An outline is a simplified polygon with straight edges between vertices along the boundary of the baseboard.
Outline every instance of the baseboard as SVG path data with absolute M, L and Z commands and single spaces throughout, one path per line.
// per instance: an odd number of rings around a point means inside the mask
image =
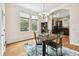
M 14 44 L 19 42 L 26 41 L 34 39 L 35 38 L 28 38 L 30 39 L 25 39 L 23 40 L 10 43 L 6 43 L 6 46 L 11 45 L 9 44 Z

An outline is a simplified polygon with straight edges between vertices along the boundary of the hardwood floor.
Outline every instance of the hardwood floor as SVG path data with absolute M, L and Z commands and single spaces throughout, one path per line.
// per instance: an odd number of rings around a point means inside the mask
M 64 43 L 62 43 L 64 47 L 71 48 L 69 49 L 75 50 L 79 52 L 79 46 L 78 46 L 71 44 L 70 43 L 68 36 L 64 36 L 63 40 L 61 41 Z
M 28 40 L 24 41 L 11 44 L 10 44 L 6 46 L 6 50 L 4 55 L 7 56 L 25 56 L 26 54 L 25 49 L 24 51 L 23 45 L 29 43 L 30 44 L 34 42 L 34 39 L 30 39 L 32 40 Z M 69 39 L 68 36 L 64 36 L 62 42 L 63 42 L 63 46 L 77 51 L 79 52 L 79 46 L 76 46 L 69 43 Z
M 34 39 L 30 40 L 26 41 L 28 40 L 24 41 L 23 41 L 15 43 L 9 44 L 6 46 L 6 50 L 4 54 L 6 56 L 25 56 L 26 54 L 25 49 L 24 51 L 23 45 L 29 43 L 30 44 L 34 42 Z

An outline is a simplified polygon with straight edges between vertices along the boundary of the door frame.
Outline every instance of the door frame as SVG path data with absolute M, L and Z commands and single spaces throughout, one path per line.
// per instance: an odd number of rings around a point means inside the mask
M 5 49 L 5 4 L 4 3 L 0 3 L 0 48 L 1 46 L 0 51 L 0 55 L 3 56 Z

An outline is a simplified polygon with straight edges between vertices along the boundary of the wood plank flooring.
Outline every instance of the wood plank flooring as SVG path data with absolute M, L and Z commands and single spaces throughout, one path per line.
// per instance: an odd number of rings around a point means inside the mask
M 34 39 L 30 40 L 28 40 L 20 42 L 9 44 L 6 46 L 6 50 L 4 54 L 6 56 L 25 56 L 26 54 L 25 49 L 24 51 L 23 45 L 29 43 L 30 44 L 34 42 Z
M 25 49 L 24 51 L 23 45 L 29 43 L 30 44 L 34 42 L 34 39 L 30 39 L 32 40 L 28 40 L 24 41 L 11 44 L 10 44 L 6 46 L 6 50 L 4 56 L 25 56 L 26 54 Z M 76 46 L 69 43 L 69 37 L 68 36 L 64 36 L 62 42 L 63 42 L 63 46 L 77 51 L 79 52 L 79 46 Z

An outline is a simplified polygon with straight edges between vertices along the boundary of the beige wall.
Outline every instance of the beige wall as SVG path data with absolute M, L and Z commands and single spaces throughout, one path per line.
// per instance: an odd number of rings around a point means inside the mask
M 25 9 L 21 7 L 17 6 L 13 4 L 6 4 L 5 7 L 6 16 L 5 14 L 6 21 L 6 25 L 5 23 L 6 27 L 5 30 L 6 28 L 6 39 L 7 43 L 10 43 L 18 41 L 27 39 L 35 37 L 33 35 L 33 30 L 32 32 L 30 28 L 30 31 L 21 32 L 20 29 L 20 19 L 19 15 L 20 17 L 20 12 L 24 12 L 29 14 L 32 15 L 32 14 L 37 15 L 37 13 L 28 9 Z M 39 30 L 39 21 L 38 23 L 38 32 Z
M 70 41 L 71 43 L 79 46 L 79 4 L 75 4 L 77 5 L 73 5 L 73 8 L 71 8 L 70 14 L 71 12 L 70 16 L 71 14 L 70 25 Z

